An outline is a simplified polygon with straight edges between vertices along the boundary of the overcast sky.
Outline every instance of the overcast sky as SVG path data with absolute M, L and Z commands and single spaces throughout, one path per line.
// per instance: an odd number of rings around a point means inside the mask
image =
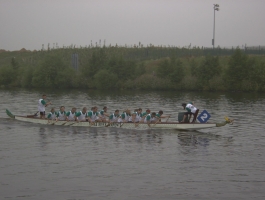
M 57 42 L 59 47 L 72 45 L 83 46 L 89 45 L 92 39 L 93 45 L 100 40 L 102 44 L 105 39 L 106 44 L 131 45 L 141 43 L 145 46 L 150 43 L 154 45 L 172 45 L 181 47 L 190 45 L 193 46 L 203 46 L 210 47 L 213 36 L 213 18 L 214 14 L 213 7 L 214 3 L 220 5 L 220 11 L 216 12 L 215 46 L 226 47 L 248 45 L 265 45 L 265 0 L 0 0 L 0 49 L 13 50 L 17 50 L 24 48 L 31 50 L 40 50 L 43 43 L 46 49 L 49 42 L 51 47 Z

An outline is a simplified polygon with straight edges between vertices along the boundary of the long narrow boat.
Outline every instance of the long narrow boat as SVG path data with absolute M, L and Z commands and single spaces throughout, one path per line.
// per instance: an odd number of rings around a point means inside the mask
M 120 122 L 108 123 L 100 122 L 92 123 L 88 122 L 64 121 L 50 121 L 46 119 L 41 119 L 35 115 L 31 115 L 23 116 L 13 115 L 7 108 L 6 110 L 6 114 L 11 118 L 21 121 L 34 123 L 39 124 L 53 125 L 70 126 L 92 127 L 112 127 L 123 128 L 132 129 L 136 128 L 141 129 L 147 129 L 151 128 L 158 129 L 174 129 L 191 130 L 195 130 L 209 128 L 225 126 L 227 124 L 231 124 L 233 121 L 227 118 L 226 117 L 226 121 L 219 123 L 190 123 L 168 122 L 163 122 L 150 124 L 150 128 L 147 123 L 136 123 L 138 124 L 132 123 Z

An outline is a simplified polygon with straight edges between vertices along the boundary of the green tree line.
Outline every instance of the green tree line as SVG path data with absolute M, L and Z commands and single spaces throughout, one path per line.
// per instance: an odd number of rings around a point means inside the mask
M 70 51 L 66 54 L 62 51 L 53 51 L 42 54 L 37 52 L 34 57 L 29 53 L 19 57 L 9 59 L 9 63 L 0 64 L 0 87 L 7 87 L 44 88 L 78 88 L 101 89 L 131 89 L 154 90 L 162 90 L 227 91 L 265 91 L 265 60 L 264 56 L 253 56 L 247 55 L 237 48 L 231 56 L 212 56 L 212 55 L 192 57 L 182 57 L 172 52 L 169 57 L 165 57 L 157 59 L 130 59 L 120 50 L 110 52 L 108 48 L 96 48 L 91 52 L 80 51 L 79 67 L 78 71 L 71 67 L 71 56 Z

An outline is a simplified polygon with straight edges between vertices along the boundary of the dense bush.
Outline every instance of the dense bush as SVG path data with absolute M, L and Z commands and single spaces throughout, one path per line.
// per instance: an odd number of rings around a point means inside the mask
M 15 72 L 16 71 L 12 68 L 8 66 L 3 66 L 5 67 L 1 67 L 0 70 L 0 85 L 7 86 L 5 85 L 10 85 L 16 78 L 16 76 L 14 76 Z
M 14 58 L 10 59 L 10 63 L 0 66 L 0 86 L 25 87 L 52 88 L 84 88 L 107 89 L 129 89 L 162 90 L 193 90 L 216 91 L 223 91 L 227 90 L 234 91 L 265 91 L 265 59 L 261 56 L 248 56 L 238 49 L 235 50 L 233 55 L 228 57 L 203 56 L 197 57 L 177 57 L 172 53 L 170 57 L 165 57 L 160 59 L 138 60 L 134 57 L 138 54 L 133 55 L 134 59 L 129 59 L 124 56 L 123 50 L 115 47 L 107 48 L 94 48 L 92 53 L 87 55 L 85 50 L 76 49 L 76 52 L 80 51 L 79 56 L 79 69 L 76 70 L 71 67 L 71 53 L 67 51 L 68 55 L 62 51 L 53 51 L 42 53 L 36 53 L 35 61 L 28 52 L 25 58 Z M 149 52 L 139 48 L 138 52 L 149 54 Z M 132 52 L 137 52 L 137 49 L 133 49 Z M 9 53 L 5 53 L 7 57 Z
M 234 54 L 230 57 L 227 70 L 225 72 L 224 80 L 225 80 L 228 90 L 253 91 L 264 91 L 265 75 L 265 66 L 264 62 L 261 62 L 254 58 L 250 58 L 248 55 L 244 54 L 241 50 L 237 49 Z
M 210 56 L 206 56 L 204 60 L 201 63 L 196 69 L 196 76 L 198 80 L 199 87 L 205 90 L 208 90 L 212 87 L 211 86 L 210 79 L 212 83 L 214 80 L 215 79 L 219 77 L 221 73 L 221 69 L 219 65 L 219 58 L 217 57 Z
M 173 85 L 172 84 L 169 80 L 160 78 L 153 75 L 147 74 L 145 74 L 138 77 L 134 80 L 129 80 L 125 83 L 124 88 L 131 89 L 135 89 L 152 90 L 168 90 L 173 89 Z
M 182 79 L 184 76 L 184 71 L 182 62 L 179 59 L 175 60 L 177 59 L 173 56 L 169 59 L 163 59 L 159 65 L 157 71 L 158 76 L 161 78 L 169 80 L 173 83 L 179 83 Z
M 53 88 L 51 87 L 62 88 L 70 87 L 72 86 L 71 81 L 72 77 L 75 73 L 75 71 L 67 66 L 65 64 L 61 58 L 53 56 L 47 56 L 43 63 L 34 70 L 32 81 L 32 86 L 35 87 L 40 87 Z
M 103 69 L 96 73 L 94 77 L 95 87 L 98 89 L 108 89 L 117 87 L 118 80 L 119 80 L 117 75 L 105 69 Z

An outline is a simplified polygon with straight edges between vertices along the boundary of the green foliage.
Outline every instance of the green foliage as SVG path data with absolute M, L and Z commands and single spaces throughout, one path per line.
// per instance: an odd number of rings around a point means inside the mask
M 219 63 L 219 59 L 218 57 L 210 56 L 206 56 L 199 66 L 193 68 L 196 68 L 194 69 L 193 70 L 193 74 L 197 77 L 199 86 L 202 89 L 207 90 L 211 90 L 208 88 L 212 88 L 209 81 L 220 76 L 221 72 L 221 69 Z M 213 82 L 212 80 L 211 82 Z
M 230 90 L 249 90 L 248 87 L 252 87 L 247 82 L 251 80 L 251 77 L 253 73 L 253 66 L 255 61 L 253 59 L 249 59 L 247 55 L 243 53 L 240 49 L 236 49 L 235 53 L 233 54 L 229 60 L 228 67 L 225 74 L 225 78 L 227 86 Z M 244 80 L 244 84 L 242 84 L 243 82 Z
M 128 89 L 133 89 L 154 90 L 163 90 L 161 89 L 168 90 L 173 89 L 172 83 L 168 80 L 157 77 L 152 75 L 146 74 L 136 78 L 135 80 L 129 80 L 125 83 L 124 87 Z
M 173 82 L 174 83 L 179 83 L 182 79 L 184 75 L 184 70 L 182 62 L 178 59 L 177 61 L 174 56 L 169 59 L 164 59 L 159 65 L 157 71 L 157 75 L 161 78 L 165 78 Z
M 162 78 L 168 78 L 169 76 L 173 71 L 173 69 L 168 59 L 163 59 L 159 65 L 157 69 L 157 75 Z
M 133 78 L 133 77 L 135 73 L 136 65 L 134 61 L 125 61 L 122 56 L 118 57 L 116 56 L 112 56 L 109 61 L 107 69 L 111 72 L 117 75 L 120 80 L 124 80 L 128 79 Z
M 246 89 L 249 91 L 265 91 L 265 62 L 260 62 L 251 58 L 249 62 L 250 63 L 249 70 L 248 78 L 247 79 L 242 81 L 242 88 Z
M 17 70 L 19 66 L 18 62 L 16 60 L 14 56 L 11 60 L 11 64 L 14 70 Z
M 16 77 L 14 75 L 15 72 L 13 68 L 9 66 L 4 66 L 6 67 L 1 67 L 0 70 L 0 85 L 4 85 L 7 86 L 11 84 L 14 79 L 16 79 Z
M 117 85 L 118 80 L 119 80 L 116 74 L 112 73 L 105 69 L 102 69 L 104 70 L 100 70 L 96 75 L 95 73 L 94 79 L 95 85 L 97 89 L 106 89 L 115 88 Z
M 31 66 L 25 66 L 21 71 L 20 76 L 21 74 L 20 78 L 20 82 L 22 87 L 32 87 L 32 81 L 34 70 L 35 69 Z
M 260 90 L 261 90 L 265 91 L 265 62 L 261 62 L 257 64 L 257 67 L 254 74 L 253 75 L 253 79 L 255 79 L 258 84 L 259 82 Z
M 68 83 L 71 78 L 73 70 L 69 69 L 59 57 L 53 56 L 47 56 L 43 63 L 38 67 L 36 69 L 33 74 L 32 84 L 34 87 L 38 87 L 43 88 L 41 87 L 52 88 L 52 87 L 63 88 L 69 86 Z
M 197 76 L 197 72 L 198 74 L 197 70 L 198 72 L 197 68 L 198 70 L 198 65 L 199 65 L 197 60 L 199 59 L 192 59 L 189 64 L 190 70 L 191 75 L 193 76 Z
M 136 66 L 135 71 L 135 76 L 138 77 L 146 73 L 146 71 L 144 62 L 141 62 Z
M 65 67 L 65 69 L 57 72 L 57 74 L 56 81 L 55 81 L 58 88 L 68 88 L 73 87 L 73 82 L 75 78 L 76 80 L 76 74 L 74 69 L 73 68 Z
M 172 63 L 173 67 L 173 71 L 171 75 L 169 76 L 171 81 L 174 83 L 178 83 L 182 80 L 184 76 L 184 71 L 183 64 L 179 59 L 177 60 Z
M 197 47 L 191 49 L 171 47 L 156 47 L 151 45 L 145 48 L 140 44 L 134 48 L 120 47 L 118 45 L 109 47 L 91 46 L 77 49 L 72 46 L 59 49 L 50 48 L 50 51 L 22 52 L 4 52 L 0 53 L 0 85 L 13 87 L 68 88 L 127 89 L 182 90 L 208 90 L 213 91 L 230 90 L 253 91 L 265 91 L 265 56 L 246 56 L 243 52 L 238 49 L 234 50 L 234 54 L 230 56 L 215 57 L 211 56 L 204 57 L 206 50 Z M 76 52 L 79 56 L 79 70 L 75 71 L 71 65 L 71 55 Z M 216 49 L 215 53 L 221 54 L 222 49 Z M 212 50 L 208 50 L 208 54 L 211 55 Z
M 106 68 L 108 59 L 107 58 L 106 51 L 105 53 L 105 48 L 101 48 L 103 49 L 99 49 L 93 52 L 92 53 L 91 57 L 88 60 L 88 64 L 83 67 L 82 70 L 83 71 L 85 76 L 90 78 L 94 76 L 99 70 Z
M 182 80 L 180 84 L 180 88 L 183 89 L 193 91 L 201 89 L 199 88 L 197 83 L 198 81 L 197 82 L 197 77 L 195 76 L 188 75 L 186 76 L 182 79 Z

